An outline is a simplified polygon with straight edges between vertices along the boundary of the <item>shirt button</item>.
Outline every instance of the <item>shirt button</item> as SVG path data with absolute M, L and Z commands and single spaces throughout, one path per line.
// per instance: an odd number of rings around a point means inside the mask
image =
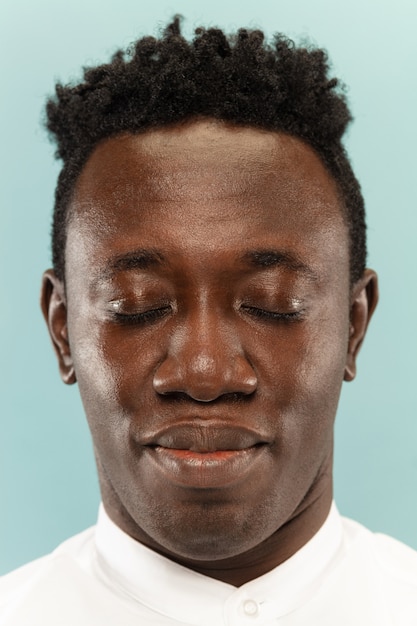
M 258 604 L 253 600 L 246 600 L 243 604 L 243 610 L 246 615 L 251 616 L 255 616 L 258 614 L 259 610 Z

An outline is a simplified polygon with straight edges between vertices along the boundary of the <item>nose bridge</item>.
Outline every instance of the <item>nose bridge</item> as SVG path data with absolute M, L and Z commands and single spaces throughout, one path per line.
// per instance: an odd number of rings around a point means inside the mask
M 164 394 L 182 392 L 199 401 L 211 401 L 227 393 L 251 394 L 255 389 L 257 384 L 255 372 L 245 356 L 240 336 L 236 326 L 221 310 L 215 308 L 208 298 L 202 299 L 189 312 L 171 335 L 167 353 L 154 376 L 154 387 L 157 392 Z
M 233 352 L 238 354 L 240 341 L 238 336 L 217 311 L 207 301 L 190 314 L 184 329 L 182 340 L 178 346 L 179 350 L 184 352 L 185 362 L 189 364 L 191 370 L 198 374 L 200 372 L 206 376 L 215 375 L 218 369 L 223 371 L 224 376 L 228 370 L 228 362 Z

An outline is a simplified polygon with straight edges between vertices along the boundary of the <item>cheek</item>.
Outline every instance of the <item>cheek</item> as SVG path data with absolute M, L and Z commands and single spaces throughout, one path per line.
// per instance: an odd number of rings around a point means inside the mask
M 344 324 L 341 319 L 336 320 L 323 318 L 315 331 L 309 335 L 304 345 L 304 355 L 299 370 L 299 374 L 303 382 L 302 386 L 305 390 L 306 394 L 320 398 L 323 403 L 335 408 L 338 400 L 342 384 L 348 344 L 348 323 Z
M 348 319 L 346 315 L 330 315 L 326 314 L 308 323 L 296 324 L 290 332 L 270 332 L 262 336 L 258 333 L 253 348 L 256 358 L 255 362 L 260 372 L 261 387 L 260 391 L 266 401 L 277 416 L 283 416 L 281 423 L 289 438 L 295 441 L 304 438 L 328 438 L 332 428 L 342 385 L 348 341 Z
M 139 337 L 137 332 L 124 329 L 122 333 L 117 327 L 86 318 L 82 323 L 78 317 L 76 328 L 70 329 L 73 345 L 77 347 L 72 353 L 80 394 L 95 445 L 114 445 L 115 441 L 125 442 L 131 429 L 139 426 L 138 421 L 149 413 L 154 396 L 153 383 L 153 373 L 161 356 L 161 342 L 147 332 L 142 332 Z

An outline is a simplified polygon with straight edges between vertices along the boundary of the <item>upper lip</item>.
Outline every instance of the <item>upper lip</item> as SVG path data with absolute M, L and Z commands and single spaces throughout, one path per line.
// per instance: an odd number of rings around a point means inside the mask
M 165 448 L 191 450 L 197 452 L 210 452 L 226 450 L 242 450 L 258 445 L 270 443 L 270 440 L 259 432 L 248 427 L 219 422 L 209 423 L 196 420 L 192 422 L 182 422 L 168 425 L 146 437 L 141 437 L 141 444 L 150 447 L 160 446 Z

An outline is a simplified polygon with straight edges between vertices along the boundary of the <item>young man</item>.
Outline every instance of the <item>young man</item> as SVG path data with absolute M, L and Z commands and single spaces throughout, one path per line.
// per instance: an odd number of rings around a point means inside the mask
M 298 48 L 279 36 L 272 47 L 265 45 L 261 33 L 242 31 L 228 40 L 220 30 L 198 30 L 192 43 L 185 42 L 176 19 L 160 40 L 141 38 L 129 59 L 118 53 L 110 64 L 86 71 L 84 83 L 74 87 L 57 86 L 57 98 L 48 103 L 48 123 L 64 163 L 57 187 L 53 234 L 53 269 L 44 274 L 41 303 L 65 384 L 78 383 L 93 439 L 103 501 L 97 526 L 65 542 L 52 554 L 15 571 L 0 582 L 1 623 L 9 626 L 175 624 L 367 625 L 417 624 L 417 554 L 389 537 L 374 535 L 354 522 L 341 518 L 332 502 L 333 426 L 342 382 L 354 379 L 357 355 L 377 301 L 377 275 L 365 267 L 366 254 L 363 200 L 340 139 L 351 116 L 334 80 L 328 79 L 325 53 Z

